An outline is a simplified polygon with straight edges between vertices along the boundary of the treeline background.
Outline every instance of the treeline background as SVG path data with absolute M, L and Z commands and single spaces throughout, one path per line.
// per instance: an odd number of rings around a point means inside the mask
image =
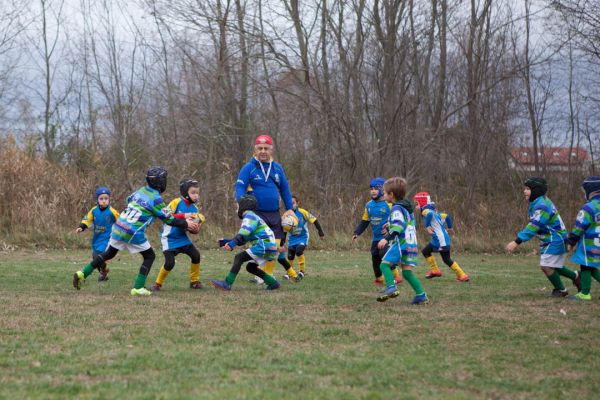
M 275 159 L 283 164 L 294 192 L 299 193 L 302 205 L 317 215 L 332 240 L 314 246 L 350 247 L 348 239 L 368 198 L 368 181 L 375 176 L 405 176 L 412 191 L 428 190 L 443 210 L 451 212 L 457 223 L 459 249 L 492 252 L 527 221 L 521 183 L 527 175 L 544 175 L 551 183 L 550 195 L 570 227 L 583 198 L 578 186 L 585 175 L 596 173 L 595 159 L 600 146 L 600 3 L 592 0 L 427 0 L 312 0 L 254 0 L 40 1 L 0 0 L 0 250 L 24 246 L 85 246 L 88 240 L 72 233 L 82 216 L 94 203 L 94 187 L 107 184 L 114 192 L 112 205 L 121 211 L 127 195 L 144 183 L 145 170 L 155 163 L 167 167 L 170 179 L 165 201 L 177 196 L 180 177 L 193 176 L 200 180 L 203 211 L 209 219 L 198 240 L 206 243 L 235 229 L 234 184 L 240 167 L 251 157 L 254 136 L 263 132 L 275 138 Z M 512 146 L 531 145 L 536 153 L 549 146 L 587 149 L 592 161 L 583 166 L 570 162 L 563 171 L 552 171 L 542 158 L 536 158 L 533 172 L 510 167 Z

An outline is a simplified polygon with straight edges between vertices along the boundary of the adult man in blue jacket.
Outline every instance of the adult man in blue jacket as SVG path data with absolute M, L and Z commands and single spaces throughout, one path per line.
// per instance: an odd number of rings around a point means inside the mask
M 285 236 L 281 223 L 281 216 L 279 212 L 280 204 L 280 198 L 282 199 L 287 213 L 294 213 L 291 192 L 283 167 L 272 159 L 273 141 L 269 135 L 261 135 L 256 138 L 253 157 L 241 169 L 236 184 L 236 200 L 251 191 L 257 200 L 256 212 L 273 231 L 281 252 L 286 252 L 283 248 Z M 284 255 L 280 253 L 279 261 L 286 269 L 291 279 L 298 280 L 298 276 L 296 272 L 286 260 Z M 275 261 L 268 261 L 264 268 L 265 272 L 273 274 Z

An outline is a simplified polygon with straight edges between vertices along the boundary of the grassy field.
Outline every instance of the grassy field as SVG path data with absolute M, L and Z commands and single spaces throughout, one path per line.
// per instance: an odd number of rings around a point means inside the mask
M 269 293 L 247 282 L 248 274 L 242 271 L 231 293 L 223 293 L 208 286 L 208 278 L 224 278 L 233 254 L 203 250 L 202 279 L 207 287 L 199 292 L 187 289 L 188 260 L 181 255 L 162 292 L 149 298 L 132 298 L 128 293 L 139 266 L 139 255 L 120 254 L 111 264 L 110 282 L 98 284 L 95 272 L 79 293 L 71 287 L 72 274 L 87 261 L 88 252 L 57 251 L 35 252 L 0 252 L 0 399 L 49 398 L 280 399 L 446 399 L 595 398 L 600 392 L 600 350 L 597 345 L 600 328 L 600 288 L 593 282 L 593 302 L 582 303 L 548 297 L 549 283 L 538 269 L 536 256 L 455 255 L 473 280 L 467 284 L 455 282 L 449 270 L 439 280 L 425 281 L 423 265 L 417 272 L 432 302 L 427 306 L 411 306 L 412 291 L 406 283 L 401 284 L 401 296 L 384 303 L 376 303 L 368 252 L 308 252 L 308 276 L 299 284 L 284 283 L 281 290 Z M 162 261 L 160 254 L 149 277 L 154 280 Z

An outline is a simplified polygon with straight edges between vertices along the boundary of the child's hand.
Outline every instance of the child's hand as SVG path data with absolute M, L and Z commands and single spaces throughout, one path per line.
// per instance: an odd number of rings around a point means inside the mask
M 455 233 L 453 228 L 449 228 L 448 230 L 447 228 L 447 231 L 450 236 L 454 236 L 454 232 Z
M 382 232 L 385 236 L 386 235 L 390 232 L 388 231 L 389 223 L 389 222 L 385 223 L 382 227 Z
M 282 246 L 278 247 L 278 252 L 280 253 L 284 253 L 286 252 L 286 248 L 285 246 Z
M 324 240 L 325 239 L 325 235 L 321 236 L 319 236 L 320 240 Z M 354 241 L 354 238 L 353 239 Z
M 352 237 L 352 241 L 356 241 L 358 239 L 358 235 L 354 234 Z
M 378 243 L 377 245 L 378 249 L 384 249 L 388 242 L 386 239 L 381 239 Z
M 76 233 L 80 233 L 84 230 L 80 227 L 79 227 L 75 230 Z
M 432 228 L 431 227 L 427 227 L 426 230 L 430 235 L 433 235 L 434 232 Z
M 227 242 L 223 247 L 223 249 L 230 251 L 234 250 L 229 246 L 229 245 Z
M 505 250 L 508 252 L 513 252 L 518 246 L 518 245 L 515 241 L 511 241 L 506 245 Z

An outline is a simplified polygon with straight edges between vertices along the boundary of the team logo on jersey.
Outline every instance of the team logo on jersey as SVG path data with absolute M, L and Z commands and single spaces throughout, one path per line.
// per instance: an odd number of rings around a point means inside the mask
M 581 223 L 583 223 L 585 218 L 585 212 L 582 210 L 580 210 L 577 215 L 576 220 Z
M 275 181 L 278 183 L 279 183 L 280 179 L 279 175 L 277 172 L 274 176 Z
M 391 219 L 394 220 L 404 221 L 404 217 L 401 211 L 394 211 L 391 216 Z
M 261 176 L 258 174 L 256 174 L 254 178 L 254 180 L 261 180 Z
M 535 211 L 532 217 L 533 220 L 538 221 L 541 219 L 542 214 L 542 210 L 539 210 L 539 209 Z
M 596 223 L 600 223 L 600 213 L 597 213 L 595 216 L 595 221 Z

